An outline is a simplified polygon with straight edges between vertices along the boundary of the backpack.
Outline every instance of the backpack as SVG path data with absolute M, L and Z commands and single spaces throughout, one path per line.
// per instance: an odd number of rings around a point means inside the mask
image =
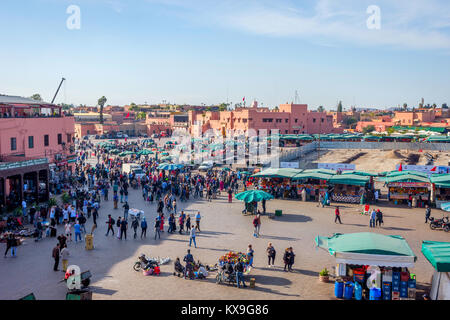
M 114 225 L 115 223 L 115 221 L 112 217 L 111 219 L 111 225 Z

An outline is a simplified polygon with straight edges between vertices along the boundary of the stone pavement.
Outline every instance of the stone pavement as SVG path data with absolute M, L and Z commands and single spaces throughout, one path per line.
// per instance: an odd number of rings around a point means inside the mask
M 133 239 L 130 227 L 128 231 L 128 240 L 119 240 L 111 236 L 105 237 L 107 213 L 116 218 L 123 215 L 123 208 L 114 210 L 112 201 L 102 201 L 98 226 L 94 233 L 94 250 L 86 251 L 83 243 L 68 243 L 70 254 L 69 264 L 79 265 L 82 271 L 90 270 L 92 274 L 91 288 L 94 292 L 93 299 L 310 299 L 333 299 L 334 283 L 325 284 L 318 281 L 318 272 L 326 266 L 330 271 L 335 264 L 328 252 L 315 247 L 314 238 L 319 235 L 331 235 L 336 232 L 345 233 L 373 231 L 388 235 L 399 235 L 404 236 L 419 259 L 412 272 L 416 273 L 418 283 L 429 284 L 434 270 L 420 252 L 422 240 L 449 241 L 450 235 L 442 231 L 432 231 L 424 222 L 424 209 L 383 207 L 385 224 L 382 228 L 370 229 L 368 216 L 360 216 L 360 205 L 341 205 L 342 226 L 334 223 L 334 206 L 327 208 L 317 208 L 316 203 L 285 200 L 274 200 L 266 202 L 268 211 L 283 209 L 283 216 L 273 220 L 262 216 L 261 238 L 253 238 L 252 216 L 242 216 L 243 203 L 234 199 L 232 204 L 228 203 L 225 194 L 212 202 L 201 200 L 184 203 L 178 201 L 179 210 L 183 209 L 193 214 L 199 209 L 203 217 L 201 224 L 202 231 L 197 237 L 198 248 L 191 247 L 194 258 L 208 264 L 215 264 L 221 255 L 231 250 L 245 252 L 248 244 L 252 244 L 255 251 L 254 268 L 246 281 L 251 277 L 256 278 L 256 288 L 238 289 L 232 286 L 215 284 L 215 272 L 205 280 L 185 280 L 172 275 L 173 263 L 161 266 L 161 276 L 145 276 L 140 272 L 134 271 L 132 267 L 139 254 L 144 253 L 150 256 L 170 257 L 173 261 L 177 257 L 183 258 L 188 248 L 188 235 L 161 233 L 161 240 L 154 240 L 153 223 L 156 216 L 156 204 L 151 205 L 142 201 L 141 190 L 130 190 L 130 207 L 144 209 L 149 226 L 147 239 Z M 58 283 L 63 277 L 63 272 L 53 272 L 52 248 L 57 244 L 56 238 L 45 238 L 38 243 L 29 238 L 23 245 L 18 247 L 18 258 L 0 258 L 0 299 L 17 299 L 33 292 L 38 299 L 64 299 L 67 289 L 64 283 Z M 284 249 L 291 245 L 296 255 L 293 273 L 282 271 L 282 258 Z M 267 268 L 267 259 L 265 251 L 268 242 L 272 242 L 277 251 L 276 268 Z M 441 217 L 442 211 L 432 210 L 432 216 Z M 92 223 L 90 218 L 86 224 L 87 231 L 91 229 Z M 60 226 L 58 233 L 64 230 Z

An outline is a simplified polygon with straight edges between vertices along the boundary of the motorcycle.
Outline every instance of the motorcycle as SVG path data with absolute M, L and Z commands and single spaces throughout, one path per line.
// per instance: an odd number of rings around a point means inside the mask
M 446 220 L 443 224 L 443 229 L 445 232 L 449 232 L 450 230 L 450 224 L 449 217 L 446 217 Z
M 449 223 L 449 218 L 447 217 L 440 219 L 434 219 L 432 216 L 430 219 L 430 229 L 434 230 L 439 229 L 444 229 L 445 231 L 445 225 Z
M 148 258 L 147 258 L 145 254 L 140 254 L 142 255 L 138 257 L 138 261 L 136 261 L 133 267 L 133 268 L 135 271 L 139 271 L 142 269 L 147 270 L 145 269 L 153 268 L 157 266 L 159 266 L 159 262 L 155 260 Z

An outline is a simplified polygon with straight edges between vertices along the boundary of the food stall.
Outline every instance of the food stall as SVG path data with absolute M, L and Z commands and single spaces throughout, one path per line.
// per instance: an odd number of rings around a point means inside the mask
M 430 181 L 432 184 L 432 189 L 436 206 L 436 208 L 441 208 L 441 205 L 444 203 L 450 202 L 450 175 L 448 174 L 442 174 L 438 175 L 433 175 L 430 177 Z
M 291 185 L 291 179 L 295 176 L 303 171 L 302 169 L 286 168 L 270 168 L 257 173 L 250 176 L 251 179 L 258 179 L 258 186 L 259 188 L 268 192 L 274 187 L 282 185 L 284 186 Z
M 249 263 L 248 255 L 244 253 L 240 252 L 235 252 L 231 251 L 220 257 L 218 263 L 221 268 L 227 263 L 231 264 L 234 268 L 234 266 L 240 259 L 243 263 L 244 267 L 244 274 L 249 274 L 251 270 L 251 267 Z
M 335 175 L 330 178 L 329 183 L 333 185 L 332 195 L 331 197 L 332 201 L 338 202 L 351 203 L 360 203 L 365 191 L 370 185 L 371 177 L 355 174 L 342 174 L 340 175 Z
M 306 200 L 312 199 L 310 200 L 316 201 L 320 193 L 324 194 L 324 193 L 328 192 L 328 181 L 336 172 L 335 170 L 321 169 L 308 169 L 296 175 L 292 178 L 293 184 L 294 182 L 300 195 L 303 189 L 307 190 L 306 191 Z
M 435 271 L 432 278 L 432 285 L 430 293 L 430 298 L 433 300 L 450 300 L 450 242 L 422 241 L 422 248 L 421 252 L 430 263 L 434 267 Z
M 415 275 L 409 272 L 408 268 L 413 268 L 417 259 L 404 237 L 391 235 L 391 236 L 368 232 L 363 233 L 341 234 L 337 233 L 330 237 L 317 236 L 315 242 L 317 246 L 326 250 L 336 259 L 337 266 L 336 271 L 335 296 L 339 298 L 363 300 L 361 299 L 376 300 L 414 300 L 416 296 L 416 284 Z
M 396 204 L 405 203 L 403 204 L 408 204 L 410 196 L 412 197 L 412 206 L 424 207 L 425 203 L 430 199 L 430 183 L 428 178 L 422 174 L 421 175 L 414 173 L 406 172 L 403 174 L 387 175 L 384 180 L 388 188 L 388 201 L 392 200 Z

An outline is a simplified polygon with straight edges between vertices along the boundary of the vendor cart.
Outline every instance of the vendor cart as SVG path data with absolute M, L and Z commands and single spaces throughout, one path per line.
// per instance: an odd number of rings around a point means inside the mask
M 128 214 L 132 216 L 138 220 L 139 222 L 140 220 L 140 219 L 144 217 L 144 211 L 139 209 L 131 208 L 130 210 L 129 208 Z

